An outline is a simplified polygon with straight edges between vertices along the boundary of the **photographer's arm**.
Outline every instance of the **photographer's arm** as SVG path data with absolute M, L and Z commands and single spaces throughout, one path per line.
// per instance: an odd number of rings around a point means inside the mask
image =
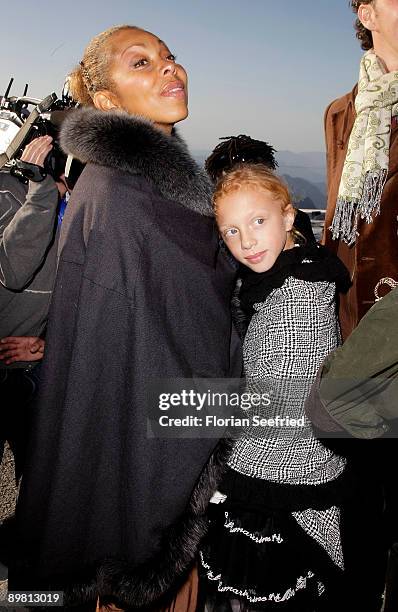
M 22 206 L 11 188 L 0 190 L 0 282 L 10 290 L 21 290 L 28 284 L 42 263 L 48 248 L 54 238 L 56 215 L 58 200 L 58 191 L 55 181 L 48 175 L 42 182 L 37 183 L 29 182 L 29 189 Z M 27 146 L 21 159 L 41 166 L 51 148 L 51 138 L 43 137 L 35 140 Z

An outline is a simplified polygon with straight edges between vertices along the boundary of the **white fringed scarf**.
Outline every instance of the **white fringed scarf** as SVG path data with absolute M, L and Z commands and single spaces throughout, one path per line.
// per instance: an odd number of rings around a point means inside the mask
M 355 243 L 358 234 L 357 227 L 359 218 L 371 223 L 374 217 L 380 214 L 380 202 L 388 171 L 391 125 L 392 116 L 398 115 L 398 71 L 387 73 L 372 48 L 365 53 L 361 60 L 357 95 L 355 100 L 356 118 L 350 137 L 339 189 L 335 213 L 331 227 L 333 239 L 341 239 L 350 246 Z

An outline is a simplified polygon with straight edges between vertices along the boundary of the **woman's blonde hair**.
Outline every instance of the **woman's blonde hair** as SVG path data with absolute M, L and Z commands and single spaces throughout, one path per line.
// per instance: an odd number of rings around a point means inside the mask
M 275 202 L 279 203 L 283 214 L 291 212 L 295 215 L 297 211 L 292 202 L 292 198 L 287 184 L 277 175 L 271 170 L 267 168 L 262 164 L 248 163 L 241 163 L 228 172 L 221 176 L 216 185 L 215 191 L 213 195 L 213 207 L 217 216 L 217 204 L 220 199 L 226 195 L 242 189 L 252 189 L 265 192 L 270 195 Z M 300 242 L 306 241 L 303 235 L 294 228 L 290 232 L 293 238 Z
M 123 30 L 140 30 L 140 28 L 130 25 L 118 25 L 110 28 L 99 34 L 93 38 L 85 49 L 82 60 L 79 64 L 68 76 L 68 89 L 73 99 L 83 105 L 93 105 L 93 97 L 95 92 L 106 89 L 112 90 L 113 84 L 109 72 L 110 65 L 112 58 L 112 49 L 110 44 L 110 39 L 114 34 Z

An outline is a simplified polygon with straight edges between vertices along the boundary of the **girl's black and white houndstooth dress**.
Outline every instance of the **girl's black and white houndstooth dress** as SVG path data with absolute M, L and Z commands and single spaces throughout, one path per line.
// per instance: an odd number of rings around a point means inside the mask
M 253 302 L 253 312 L 244 343 L 244 358 L 247 393 L 271 397 L 270 405 L 252 408 L 245 414 L 250 423 L 236 443 L 229 461 L 229 469 L 211 505 L 209 535 L 200 553 L 200 563 L 207 593 L 206 610 L 212 612 L 256 610 L 310 612 L 329 609 L 332 593 L 337 590 L 344 566 L 340 534 L 340 509 L 345 487 L 345 460 L 327 449 L 313 434 L 309 423 L 304 416 L 304 403 L 317 371 L 327 354 L 339 345 L 339 333 L 335 307 L 335 281 L 329 265 L 324 274 L 326 280 L 321 280 L 324 261 L 316 262 L 314 281 L 310 281 L 312 258 L 302 256 L 304 247 L 299 247 L 294 253 L 284 252 L 279 258 L 283 264 L 276 275 L 278 282 L 266 273 L 261 281 L 263 288 L 270 284 L 264 301 Z M 282 420 L 283 426 L 253 426 L 255 413 L 257 417 L 294 419 L 301 425 L 293 426 Z M 256 288 L 250 287 L 248 293 L 256 300 L 261 289 L 255 279 Z M 309 266 L 304 273 L 295 273 L 304 266 Z M 302 261 L 296 262 L 301 253 Z

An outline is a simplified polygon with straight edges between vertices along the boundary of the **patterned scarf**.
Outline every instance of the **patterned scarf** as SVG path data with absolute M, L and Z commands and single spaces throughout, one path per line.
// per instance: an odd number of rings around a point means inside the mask
M 391 124 L 392 117 L 398 114 L 398 71 L 387 73 L 372 48 L 364 54 L 361 61 L 357 95 L 355 100 L 356 118 L 350 137 L 341 179 L 335 213 L 331 227 L 333 239 L 341 239 L 350 246 L 354 244 L 358 235 L 357 228 L 359 217 L 369 223 L 380 213 L 380 202 L 388 171 Z

